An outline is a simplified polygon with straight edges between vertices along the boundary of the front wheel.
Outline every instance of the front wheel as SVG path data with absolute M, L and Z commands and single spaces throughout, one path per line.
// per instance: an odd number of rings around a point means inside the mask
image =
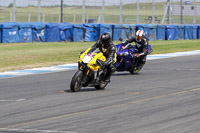
M 80 91 L 80 90 L 82 86 L 82 82 L 81 84 L 83 77 L 83 72 L 79 70 L 78 70 L 73 77 L 71 81 L 70 88 L 72 92 L 76 92 Z

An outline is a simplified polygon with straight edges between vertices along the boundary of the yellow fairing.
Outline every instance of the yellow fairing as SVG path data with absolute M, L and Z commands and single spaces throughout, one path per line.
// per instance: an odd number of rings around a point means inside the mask
M 80 55 L 80 62 L 82 62 L 84 56 L 87 55 L 88 51 L 92 48 L 88 48 L 85 52 Z
M 104 53 L 99 52 L 97 53 L 93 52 L 92 55 L 92 60 L 86 65 L 89 66 L 91 70 L 95 71 L 99 71 L 97 70 L 100 69 L 100 66 L 96 65 L 96 60 L 98 59 L 102 61 L 106 61 L 106 57 L 102 54 Z M 80 61 L 81 63 L 85 55 L 87 55 L 89 51 L 91 48 L 88 48 L 84 53 L 80 55 Z
M 114 63 L 116 63 L 117 59 L 117 54 L 115 52 L 115 56 Z
M 102 52 L 93 52 L 92 55 L 92 60 L 86 65 L 89 66 L 91 70 L 95 71 L 99 71 L 97 70 L 100 69 L 100 65 L 99 67 L 96 63 L 97 58 L 98 59 L 102 61 L 106 61 L 106 57 L 104 56 Z M 85 52 L 80 55 L 80 61 L 81 63 L 85 55 L 89 54 L 88 53 L 91 49 L 92 48 L 88 48 Z M 117 55 L 115 52 L 115 56 L 114 63 L 115 63 L 117 59 Z

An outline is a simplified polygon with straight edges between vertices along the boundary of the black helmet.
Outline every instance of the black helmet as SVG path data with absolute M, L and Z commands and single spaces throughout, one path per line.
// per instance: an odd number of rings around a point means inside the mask
M 110 43 L 112 39 L 111 38 L 110 34 L 108 33 L 103 33 L 100 38 L 100 42 L 103 44 L 105 45 L 103 46 L 108 46 Z

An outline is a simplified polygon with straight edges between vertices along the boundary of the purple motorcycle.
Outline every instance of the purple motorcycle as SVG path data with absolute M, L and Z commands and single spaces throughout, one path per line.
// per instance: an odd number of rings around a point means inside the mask
M 136 74 L 142 69 L 144 64 L 139 64 L 135 59 L 135 54 L 136 56 L 135 50 L 134 52 L 135 47 L 134 45 L 128 44 L 125 46 L 121 45 L 123 44 L 118 44 L 117 46 L 116 44 L 117 50 L 117 61 L 115 67 L 116 67 L 116 71 L 120 72 L 124 71 L 128 71 L 132 74 Z M 153 51 L 150 44 L 148 46 L 148 54 L 149 54 Z M 136 66 L 139 69 L 135 69 Z

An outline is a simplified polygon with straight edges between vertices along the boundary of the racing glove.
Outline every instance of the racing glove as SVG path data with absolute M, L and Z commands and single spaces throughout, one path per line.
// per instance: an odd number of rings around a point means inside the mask
M 140 54 L 133 54 L 133 58 L 139 58 L 140 56 Z
M 96 61 L 98 65 L 99 65 L 102 70 L 105 69 L 105 63 L 102 61 L 98 59 L 96 60 L 98 61 Z

